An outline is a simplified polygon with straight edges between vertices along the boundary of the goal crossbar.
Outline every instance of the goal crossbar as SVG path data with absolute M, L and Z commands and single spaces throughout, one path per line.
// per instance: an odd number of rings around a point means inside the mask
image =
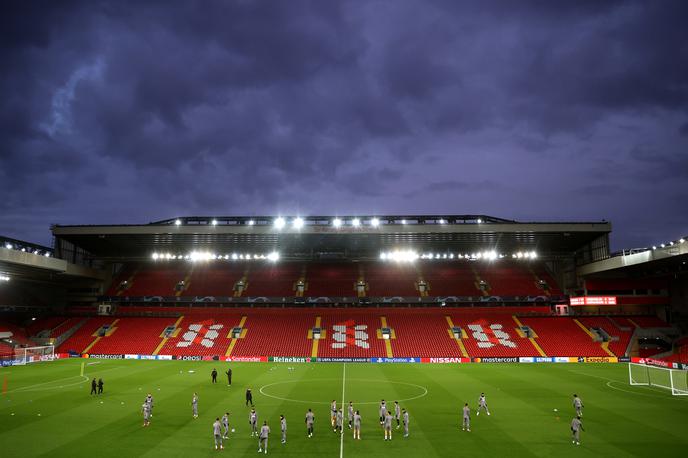
M 683 396 L 688 395 L 688 371 L 679 369 L 668 368 L 636 363 L 628 363 L 629 384 L 637 386 L 649 386 L 661 388 L 671 391 L 672 395 Z

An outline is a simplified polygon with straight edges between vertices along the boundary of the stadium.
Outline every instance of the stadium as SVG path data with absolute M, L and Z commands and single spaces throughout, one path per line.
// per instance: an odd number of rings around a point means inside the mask
M 0 239 L 0 343 L 2 390 L 0 417 L 3 456 L 142 456 L 215 455 L 210 429 L 215 418 L 230 414 L 223 452 L 241 456 L 255 455 L 257 442 L 247 421 L 253 402 L 261 425 L 265 420 L 271 428 L 270 454 L 289 456 L 454 456 L 459 453 L 516 456 L 652 456 L 660 446 L 663 456 L 683 456 L 688 442 L 684 432 L 688 416 L 688 307 L 688 243 L 681 237 L 649 247 L 610 253 L 611 222 L 521 222 L 483 215 L 370 215 L 179 217 L 147 224 L 52 226 L 52 247 L 6 238 Z M 393 423 L 394 440 L 386 441 L 378 419 L 380 400 L 397 401 L 409 415 L 407 435 Z M 572 445 L 569 424 L 577 413 L 572 403 L 574 393 L 584 400 L 582 446 Z M 349 401 L 361 414 L 361 440 L 353 439 L 346 422 Z M 142 403 L 150 392 L 156 401 L 149 427 L 141 428 Z M 344 431 L 332 431 L 330 402 L 343 409 Z M 315 435 L 305 435 L 304 416 L 309 407 L 315 414 Z M 471 408 L 470 431 L 462 431 L 461 410 L 466 403 Z M 479 394 L 485 393 L 491 414 L 477 415 Z M 280 444 L 280 414 L 288 421 L 286 441 Z M 104 393 L 88 394 L 96 378 L 104 380 Z M 198 393 L 198 419 L 191 415 L 193 393 Z M 250 406 L 244 395 L 249 388 L 254 395 Z M 210 379 L 213 369 L 219 373 L 217 384 Z

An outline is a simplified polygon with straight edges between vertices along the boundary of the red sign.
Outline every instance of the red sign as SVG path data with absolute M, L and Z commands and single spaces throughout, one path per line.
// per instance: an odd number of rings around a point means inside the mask
M 613 296 L 586 296 L 582 297 L 570 297 L 570 306 L 596 305 L 617 305 L 617 297 Z

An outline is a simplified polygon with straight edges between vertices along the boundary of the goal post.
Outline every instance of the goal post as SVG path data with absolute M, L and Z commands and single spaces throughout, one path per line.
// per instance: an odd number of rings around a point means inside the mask
M 52 344 L 47 346 L 25 347 L 17 347 L 14 349 L 15 353 L 15 357 L 13 363 L 15 365 L 25 365 L 28 363 L 47 361 L 53 361 L 55 358 L 54 347 Z
M 629 385 L 651 386 L 666 389 L 671 391 L 672 395 L 688 395 L 688 371 L 684 370 L 667 368 L 648 365 L 635 363 L 629 363 L 628 367 L 629 375 Z

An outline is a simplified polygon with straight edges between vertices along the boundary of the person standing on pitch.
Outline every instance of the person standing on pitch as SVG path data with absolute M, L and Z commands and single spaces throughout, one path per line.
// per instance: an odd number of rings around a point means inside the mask
M 336 412 L 335 419 L 335 425 L 334 432 L 336 433 L 338 430 L 340 434 L 343 434 L 343 412 L 342 412 L 341 408 Z
M 467 402 L 466 404 L 465 402 L 462 413 L 463 413 L 462 426 L 462 431 L 466 430 L 466 431 L 470 432 L 470 409 Z
M 409 416 L 408 412 L 404 409 L 402 409 L 402 414 L 404 430 L 404 437 L 408 437 L 409 435 Z
M 227 368 L 229 369 L 224 373 L 227 375 L 228 381 L 228 385 L 231 386 L 232 382 L 232 370 L 231 368 Z
M 103 394 L 103 389 L 104 383 L 102 379 L 103 378 L 99 378 L 98 383 L 98 394 Z
M 400 407 L 398 401 L 394 401 L 394 420 L 395 418 L 397 424 L 396 429 L 399 429 L 400 427 L 401 412 Z
M 270 431 L 270 429 L 266 422 L 268 421 L 264 421 L 263 425 L 260 430 L 259 443 L 259 448 L 258 452 L 264 451 L 266 455 L 268 452 L 268 438 Z
M 252 408 L 249 414 L 249 422 L 251 429 L 251 436 L 258 436 L 257 425 L 257 412 L 253 409 Z
M 154 405 L 154 401 L 152 396 L 149 392 L 146 397 L 144 402 L 145 402 L 149 405 L 150 415 L 152 418 L 152 412 Z
M 572 439 L 572 443 L 577 444 L 575 445 L 580 445 L 580 431 L 584 431 L 580 417 L 579 415 L 573 419 L 571 423 Z
M 476 416 L 479 416 L 481 410 L 484 409 L 489 417 L 490 413 L 486 402 L 486 398 L 484 393 L 481 393 L 479 400 Z
M 150 422 L 151 410 L 150 406 L 151 405 L 146 402 L 145 401 L 142 405 L 143 421 L 143 426 L 145 427 L 149 426 Z
M 331 424 L 334 430 L 335 427 L 335 424 L 337 411 L 336 400 L 333 400 L 331 403 Z
M 352 423 L 354 415 L 354 408 L 352 402 L 353 401 L 350 401 L 348 407 L 348 411 L 347 415 L 348 419 L 348 426 L 350 430 L 352 427 Z
M 228 439 L 229 427 L 229 414 L 227 411 L 223 416 L 221 420 L 222 425 L 224 430 L 223 437 L 223 439 Z
M 90 395 L 97 394 L 96 386 L 97 388 L 97 383 L 95 378 L 93 378 L 91 384 L 91 390 Z
M 198 398 L 197 393 L 194 393 L 192 399 L 192 414 L 194 419 L 198 418 Z
M 392 424 L 393 418 L 391 413 L 387 412 L 384 419 L 383 425 L 385 440 L 392 440 Z
M 581 398 L 579 398 L 577 394 L 573 394 L 573 406 L 575 409 L 577 418 L 578 417 L 582 417 L 582 410 L 584 406 L 583 405 Z
M 361 418 L 360 411 L 356 411 L 353 417 L 353 435 L 354 439 L 360 440 L 361 420 Z
M 287 430 L 287 423 L 285 418 L 284 415 L 280 415 L 280 426 L 282 435 L 281 440 L 281 444 L 286 444 Z
M 215 368 L 214 368 L 211 373 L 212 384 L 213 383 L 217 383 L 217 372 Z
M 308 409 L 308 413 L 307 411 L 305 418 L 305 422 L 307 427 L 307 434 L 309 438 L 312 437 L 314 428 L 314 418 L 315 418 L 314 414 L 311 409 Z
M 252 393 L 250 388 L 247 388 L 245 398 L 246 396 L 246 406 L 250 405 L 248 404 L 250 403 L 252 407 L 254 406 L 252 398 Z
M 223 449 L 223 438 L 221 428 L 222 428 L 219 417 L 215 419 L 217 420 L 213 423 L 213 432 L 215 444 L 215 449 L 217 450 L 219 445 L 219 449 Z

